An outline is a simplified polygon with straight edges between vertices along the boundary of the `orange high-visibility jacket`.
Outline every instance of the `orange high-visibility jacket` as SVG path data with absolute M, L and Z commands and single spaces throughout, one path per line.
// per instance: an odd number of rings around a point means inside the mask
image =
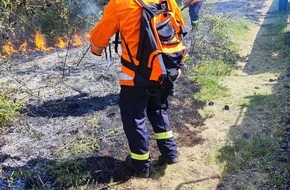
M 141 18 L 141 11 L 142 7 L 134 0 L 110 0 L 108 4 L 105 6 L 103 15 L 101 19 L 97 24 L 92 30 L 90 39 L 92 47 L 91 51 L 97 55 L 101 55 L 103 50 L 109 43 L 110 39 L 118 30 L 121 32 L 121 36 L 122 58 L 130 62 L 130 58 L 127 51 L 123 38 L 125 38 L 125 40 L 133 57 L 136 58 L 138 48 Z M 120 81 L 120 85 L 134 86 L 133 79 L 135 75 L 134 71 L 131 70 L 122 65 L 121 66 Z M 175 13 L 177 19 L 182 26 L 184 26 L 184 21 L 180 10 L 175 0 L 167 0 L 171 2 L 172 9 Z M 159 0 L 142 0 L 146 3 L 159 2 Z M 134 62 L 137 66 L 140 63 L 134 58 Z

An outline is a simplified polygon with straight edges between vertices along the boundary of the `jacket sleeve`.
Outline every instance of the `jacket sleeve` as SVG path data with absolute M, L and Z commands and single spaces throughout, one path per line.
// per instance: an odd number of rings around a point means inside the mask
M 104 48 L 109 44 L 110 38 L 112 36 L 118 31 L 119 25 L 116 12 L 115 9 L 115 2 L 114 0 L 110 0 L 109 2 L 104 9 L 104 11 L 103 15 L 101 19 L 93 29 L 92 28 L 90 40 L 91 44 L 91 52 L 97 55 L 101 55 Z

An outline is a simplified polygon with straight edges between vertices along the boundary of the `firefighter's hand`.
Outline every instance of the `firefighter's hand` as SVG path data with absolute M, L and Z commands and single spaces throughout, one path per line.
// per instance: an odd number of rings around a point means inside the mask
M 194 5 L 197 1 L 198 2 L 197 0 L 188 0 L 184 2 L 184 7 L 186 7 L 190 5 Z
M 183 7 L 188 7 L 189 5 L 189 1 L 185 1 L 183 5 L 185 6 Z
M 102 54 L 102 52 L 104 48 L 95 47 L 92 43 L 91 46 L 91 51 L 94 55 L 101 56 Z

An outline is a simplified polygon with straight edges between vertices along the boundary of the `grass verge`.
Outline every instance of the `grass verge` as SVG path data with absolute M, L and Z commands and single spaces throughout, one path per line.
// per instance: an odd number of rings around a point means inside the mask
M 246 102 L 241 106 L 241 110 L 246 109 L 245 116 L 242 123 L 231 127 L 225 144 L 221 145 L 217 152 L 216 158 L 218 163 L 224 167 L 222 186 L 224 185 L 228 189 L 257 189 L 258 187 L 277 188 L 285 187 L 285 183 L 289 180 L 289 173 L 290 169 L 287 163 L 288 158 L 285 154 L 285 140 L 280 140 L 285 138 L 285 105 L 287 105 L 287 93 L 278 79 L 278 85 L 273 85 L 273 93 L 269 94 L 254 94 L 253 96 L 243 97 L 238 101 Z M 203 36 L 197 33 L 195 38 L 192 60 L 198 61 L 193 69 L 188 78 L 198 84 L 202 89 L 194 95 L 194 98 L 206 102 L 221 99 L 226 96 L 230 96 L 228 88 L 222 84 L 223 76 L 227 76 L 233 74 L 235 70 L 235 64 L 238 58 L 236 55 L 239 50 L 239 45 L 244 45 L 243 39 L 248 39 L 246 35 L 252 35 L 250 31 L 254 24 L 247 20 L 241 19 L 229 19 L 219 16 L 215 18 L 210 18 L 208 26 L 202 26 L 206 29 L 201 29 Z M 289 41 L 287 41 L 287 35 L 289 39 L 289 27 L 282 22 L 283 18 L 278 18 L 278 21 L 271 24 L 265 24 L 262 29 L 266 29 L 262 38 L 268 37 L 267 46 L 261 47 L 260 51 L 271 52 L 272 59 L 279 59 L 276 63 L 268 66 L 268 71 L 277 66 L 275 75 L 279 76 L 283 79 L 283 67 L 285 71 L 285 62 L 289 56 Z M 214 115 L 210 110 L 204 109 L 205 115 Z M 232 43 L 234 39 L 236 43 Z

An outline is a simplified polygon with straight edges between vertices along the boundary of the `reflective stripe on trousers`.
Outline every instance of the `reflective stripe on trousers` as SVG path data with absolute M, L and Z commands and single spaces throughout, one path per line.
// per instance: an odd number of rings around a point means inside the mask
M 149 152 L 145 154 L 136 154 L 132 152 L 130 152 L 130 155 L 132 159 L 139 160 L 148 160 L 149 158 Z
M 173 135 L 172 131 L 165 131 L 167 132 L 155 133 L 155 138 L 158 140 L 164 139 L 168 139 L 172 137 L 173 137 Z

